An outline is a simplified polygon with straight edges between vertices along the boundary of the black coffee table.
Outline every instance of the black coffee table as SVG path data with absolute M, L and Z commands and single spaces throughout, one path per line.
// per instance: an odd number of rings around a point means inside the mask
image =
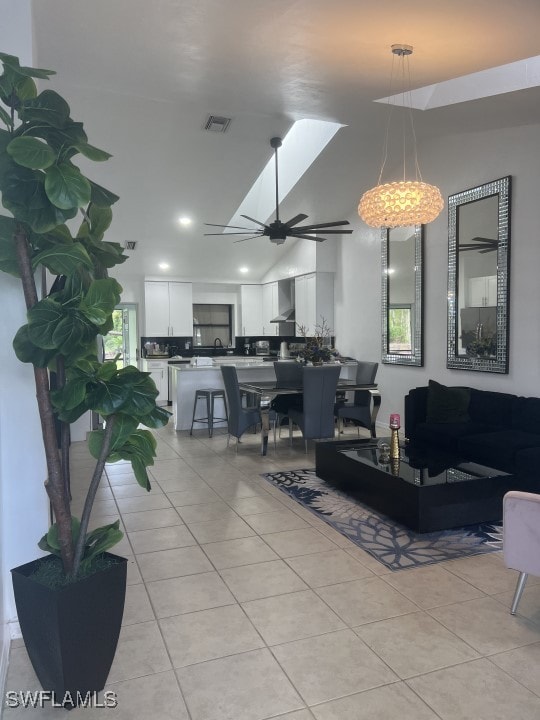
M 324 441 L 316 443 L 316 474 L 320 478 L 344 491 L 375 510 L 420 533 L 429 532 L 485 522 L 499 521 L 502 517 L 502 497 L 510 489 L 527 489 L 515 476 L 444 453 L 417 446 L 408 446 L 400 450 L 400 462 L 381 463 L 376 441 L 367 439 L 352 441 Z

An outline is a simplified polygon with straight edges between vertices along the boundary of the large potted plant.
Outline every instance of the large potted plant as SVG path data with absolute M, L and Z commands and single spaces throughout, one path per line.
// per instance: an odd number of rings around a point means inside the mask
M 52 691 L 67 707 L 86 692 L 102 690 L 112 662 L 120 628 L 125 592 L 126 560 L 107 552 L 122 536 L 118 522 L 88 532 L 91 509 L 107 461 L 130 460 L 138 483 L 150 490 L 147 466 L 153 463 L 157 444 L 151 432 L 140 427 L 158 428 L 168 421 L 168 413 L 156 406 L 157 389 L 148 374 L 129 366 L 118 369 L 116 361 L 99 362 L 96 340 L 112 329 L 112 312 L 120 298 L 121 286 L 107 274 L 109 269 L 126 260 L 122 246 L 102 239 L 112 219 L 111 205 L 119 198 L 84 175 L 73 160 L 79 154 L 92 161 L 106 161 L 111 155 L 89 144 L 82 123 L 72 120 L 67 102 L 53 90 L 37 91 L 35 79 L 48 79 L 52 71 L 19 66 L 18 58 L 0 53 L 3 70 L 0 81 L 0 190 L 3 207 L 10 213 L 0 215 L 0 270 L 19 278 L 27 309 L 27 323 L 18 330 L 12 344 L 19 360 L 33 365 L 37 402 L 47 468 L 46 488 L 55 520 L 38 545 L 50 555 L 12 570 L 16 604 L 23 635 L 33 666 L 44 688 Z M 70 507 L 69 474 L 69 425 L 89 411 L 97 412 L 104 420 L 104 429 L 94 430 L 89 437 L 89 449 L 96 460 L 81 518 L 73 517 Z M 39 297 L 36 277 L 48 277 L 46 294 Z

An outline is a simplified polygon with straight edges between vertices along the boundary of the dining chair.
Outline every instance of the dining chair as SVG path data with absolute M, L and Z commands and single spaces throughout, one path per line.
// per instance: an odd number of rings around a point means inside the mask
M 344 419 L 351 420 L 358 428 L 358 433 L 360 427 L 364 427 L 369 430 L 372 438 L 376 438 L 376 430 L 375 425 L 372 421 L 372 415 L 371 404 L 372 400 L 371 393 L 367 390 L 357 390 L 354 394 L 354 398 L 352 402 L 339 402 L 334 405 L 334 414 L 338 420 L 338 430 L 341 435 L 342 432 Z M 356 384 L 374 384 L 378 368 L 378 363 L 374 362 L 357 361 Z
M 247 429 L 261 423 L 261 414 L 258 407 L 243 407 L 241 395 L 238 382 L 236 366 L 231 365 L 222 365 L 221 369 L 227 401 L 228 413 L 228 430 L 227 447 L 229 444 L 231 435 L 237 438 L 236 449 L 238 453 L 238 446 L 241 437 Z M 274 447 L 276 443 L 275 413 L 270 416 L 270 421 L 273 421 L 274 431 Z
M 520 573 L 511 607 L 511 615 L 515 614 L 529 574 L 540 576 L 540 494 L 518 491 L 510 491 L 503 497 L 503 550 L 504 562 L 507 567 L 516 570 Z
M 290 387 L 297 388 L 302 386 L 302 372 L 303 366 L 295 361 L 277 361 L 273 363 L 275 372 L 277 385 L 283 388 Z M 281 433 L 281 425 L 283 420 L 288 418 L 288 413 L 291 408 L 301 411 L 303 406 L 303 394 L 281 394 L 273 399 L 270 407 L 276 412 L 277 416 L 276 421 Z
M 334 408 L 336 391 L 341 369 L 340 365 L 330 365 L 319 367 L 306 366 L 302 369 L 303 381 L 303 407 L 301 411 L 293 408 L 288 411 L 289 423 L 289 436 L 292 444 L 292 424 L 296 423 L 300 427 L 305 443 L 305 450 L 307 454 L 307 439 L 315 439 L 330 438 L 334 436 L 335 429 Z

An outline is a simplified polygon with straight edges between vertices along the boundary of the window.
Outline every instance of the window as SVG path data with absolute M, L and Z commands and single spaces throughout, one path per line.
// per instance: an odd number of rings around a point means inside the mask
M 194 347 L 210 347 L 216 345 L 226 347 L 232 344 L 232 306 L 225 304 L 193 304 L 193 343 Z
M 388 325 L 389 353 L 399 354 L 404 353 L 410 354 L 412 351 L 412 329 L 413 325 L 412 310 L 410 305 L 397 306 L 390 305 L 388 315 Z

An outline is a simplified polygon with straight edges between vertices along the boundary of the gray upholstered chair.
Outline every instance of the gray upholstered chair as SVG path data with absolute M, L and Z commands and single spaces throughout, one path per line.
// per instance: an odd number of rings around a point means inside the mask
M 229 445 L 231 435 L 237 438 L 236 451 L 238 451 L 238 444 L 241 437 L 248 428 L 255 426 L 261 422 L 261 414 L 258 407 L 243 407 L 237 376 L 236 367 L 231 365 L 222 365 L 221 369 L 227 401 L 228 413 L 228 434 L 227 445 Z M 275 413 L 271 413 L 270 420 L 274 426 L 274 446 L 276 442 Z
M 302 387 L 302 374 L 303 366 L 294 360 L 292 361 L 277 361 L 273 363 L 275 372 L 277 385 L 284 387 Z M 271 404 L 271 408 L 277 413 L 277 424 L 280 428 L 281 435 L 281 424 L 284 419 L 288 417 L 288 413 L 291 408 L 301 411 L 303 404 L 303 394 L 284 394 L 276 396 Z
M 528 574 L 540 576 L 540 494 L 518 491 L 511 491 L 505 494 L 503 501 L 503 551 L 505 566 L 520 572 L 511 608 L 511 614 L 515 614 L 524 589 Z
M 315 439 L 330 438 L 334 436 L 335 427 L 334 414 L 334 407 L 337 385 L 341 369 L 340 365 L 328 365 L 320 367 L 314 367 L 308 366 L 303 368 L 303 410 L 301 411 L 291 408 L 288 413 L 289 419 L 289 434 L 292 442 L 292 422 L 300 427 L 305 441 L 305 448 L 307 454 L 307 439 Z
M 334 413 L 338 420 L 338 429 L 341 434 L 344 419 L 351 420 L 359 427 L 364 427 L 369 430 L 372 438 L 376 438 L 376 432 L 375 425 L 371 419 L 371 393 L 367 390 L 360 390 L 354 392 L 354 399 L 352 403 L 346 402 L 337 402 L 334 408 Z M 375 362 L 370 362 L 358 361 L 356 379 L 356 384 L 374 384 L 379 364 Z

